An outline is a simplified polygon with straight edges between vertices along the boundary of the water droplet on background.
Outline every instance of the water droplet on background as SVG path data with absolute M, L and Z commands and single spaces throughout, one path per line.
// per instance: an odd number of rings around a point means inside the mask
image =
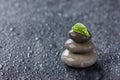
M 54 45 L 50 44 L 50 46 L 49 44 L 50 48 Z
M 26 49 L 30 50 L 30 46 Z
M 60 13 L 58 13 L 58 16 L 61 17 L 63 15 Z
M 28 53 L 27 55 L 28 59 L 30 57 L 30 53 Z
M 35 40 L 38 40 L 40 38 L 36 37 Z
M 8 59 L 11 59 L 11 56 L 13 55 L 9 54 L 8 57 Z
M 0 69 L 4 68 L 3 67 L 2 63 L 1 65 L 0 63 Z
M 5 74 L 2 72 L 0 72 L 0 75 L 3 76 Z
M 14 31 L 14 28 L 11 27 L 10 30 L 11 32 Z

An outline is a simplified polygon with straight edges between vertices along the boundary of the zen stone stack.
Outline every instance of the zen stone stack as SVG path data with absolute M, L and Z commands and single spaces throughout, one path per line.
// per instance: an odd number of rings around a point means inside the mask
M 88 67 L 94 64 L 97 60 L 98 56 L 94 48 L 94 45 L 92 41 L 91 40 L 92 35 L 91 34 L 83 24 L 79 23 L 75 24 L 72 28 L 73 29 L 69 31 L 69 38 L 71 38 L 67 40 L 65 44 L 66 50 L 62 53 L 61 58 L 63 62 L 69 66 L 75 67 L 78 68 L 83 68 Z

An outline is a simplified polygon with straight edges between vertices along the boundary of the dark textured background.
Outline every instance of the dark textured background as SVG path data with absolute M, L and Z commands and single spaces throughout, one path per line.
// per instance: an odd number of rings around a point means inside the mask
M 120 80 L 120 0 L 0 0 L 0 80 Z M 91 32 L 93 36 L 92 39 L 95 45 L 99 55 L 99 58 L 97 63 L 91 67 L 84 69 L 75 69 L 67 66 L 62 62 L 60 58 L 61 54 L 65 48 L 64 45 L 65 42 L 68 38 L 67 32 L 70 30 L 72 25 L 77 22 L 81 22 L 85 24 Z

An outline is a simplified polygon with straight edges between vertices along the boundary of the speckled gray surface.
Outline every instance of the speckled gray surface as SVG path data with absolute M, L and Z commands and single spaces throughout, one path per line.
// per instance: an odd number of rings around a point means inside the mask
M 120 0 L 0 0 L 0 80 L 120 80 Z M 99 58 L 96 64 L 91 67 L 84 69 L 76 69 L 66 66 L 60 59 L 61 54 L 65 48 L 64 45 L 65 42 L 68 38 L 67 32 L 70 30 L 72 25 L 77 22 L 81 22 L 85 24 L 91 32 L 93 36 L 92 39 L 95 45 L 99 55 Z

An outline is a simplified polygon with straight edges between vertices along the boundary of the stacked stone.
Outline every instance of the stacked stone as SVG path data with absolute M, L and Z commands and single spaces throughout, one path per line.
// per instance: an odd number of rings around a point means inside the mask
M 69 33 L 69 38 L 71 38 L 67 40 L 65 44 L 65 46 L 67 49 L 62 53 L 61 58 L 63 62 L 69 66 L 75 67 L 78 68 L 83 68 L 88 67 L 94 64 L 97 60 L 97 56 L 98 56 L 94 48 L 94 45 L 91 40 L 90 40 L 92 36 L 89 31 L 88 31 L 90 35 L 91 36 L 87 37 L 79 33 L 75 32 L 72 30 L 70 30 Z

